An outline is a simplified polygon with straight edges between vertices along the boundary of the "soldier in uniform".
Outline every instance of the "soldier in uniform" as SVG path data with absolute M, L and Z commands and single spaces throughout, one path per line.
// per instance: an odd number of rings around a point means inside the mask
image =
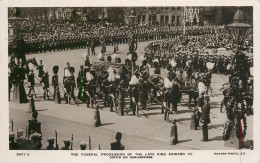
M 70 99 L 71 97 L 74 101 L 75 103 L 76 101 L 74 93 L 74 89 L 76 86 L 74 73 L 75 71 L 74 67 L 70 67 L 69 71 L 70 69 L 70 75 L 68 79 L 69 81 L 70 92 L 68 92 L 70 96 L 68 103 L 69 102 L 70 104 Z
M 82 140 L 79 144 L 80 146 L 80 150 L 86 150 L 87 148 L 87 142 L 83 141 Z
M 203 107 L 202 106 L 201 121 L 202 125 L 203 123 L 202 127 L 203 137 L 203 141 L 208 141 L 208 125 L 210 122 L 210 109 L 209 100 L 210 102 L 209 96 L 204 96 L 204 101 L 205 99 L 204 103 L 205 103 Z
M 177 104 L 180 102 L 181 96 L 180 88 L 178 82 L 179 82 L 177 77 L 174 81 L 174 83 L 172 87 L 171 94 L 171 99 L 172 107 L 173 105 L 172 111 L 175 111 L 177 114 Z
M 94 55 L 95 55 L 95 45 L 93 41 L 92 40 L 91 47 L 91 54 Z
M 33 69 L 31 69 L 28 75 L 28 79 L 29 91 L 28 96 L 31 96 L 31 93 L 32 91 L 35 96 L 35 92 L 34 88 L 35 84 L 34 75 Z
M 56 92 L 58 85 L 59 87 L 58 76 L 59 66 L 56 65 L 53 67 L 53 71 L 54 75 L 52 77 L 52 85 L 54 89 L 54 90 L 53 93 L 54 91 L 53 96 L 53 100 L 55 101 Z
M 46 140 L 48 143 L 48 147 L 47 145 L 46 150 L 59 150 L 58 146 L 54 147 L 54 138 L 51 137 Z
M 14 132 L 10 132 L 9 135 L 9 150 L 19 150 L 19 146 L 17 142 L 15 142 L 15 133 Z
M 34 133 L 30 135 L 31 139 L 30 143 L 29 144 L 29 149 L 32 150 L 41 150 L 42 146 L 41 139 L 42 141 L 42 135 L 38 133 Z
M 140 89 L 139 87 L 140 93 L 140 102 L 143 109 L 148 111 L 149 110 L 146 106 L 146 105 L 148 98 L 148 92 L 149 88 L 148 79 L 148 75 L 144 74 L 143 77 L 143 79 L 140 83 Z
M 82 64 L 80 67 L 80 69 L 78 73 L 77 82 L 77 86 L 79 90 L 78 95 L 78 99 L 82 101 L 83 101 L 83 97 L 82 92 L 83 94 L 82 90 L 84 86 L 85 81 L 84 80 L 85 78 L 83 66 Z
M 231 92 L 230 83 L 226 83 L 222 85 L 223 87 L 219 90 L 222 91 L 224 97 L 222 101 L 221 102 L 220 111 L 221 113 L 223 112 L 222 108 L 224 104 L 225 108 L 226 109 L 227 109 L 227 105 L 229 101 L 231 98 Z
M 44 94 L 43 99 L 45 99 L 47 95 L 47 98 L 49 100 L 50 100 L 48 92 L 49 92 L 49 76 L 47 71 L 45 71 L 42 77 L 43 88 Z
M 70 148 L 71 140 L 67 139 L 69 140 L 62 140 L 64 143 L 64 147 L 61 148 L 61 150 L 70 150 Z
M 28 135 L 30 135 L 34 133 L 40 133 L 41 135 L 41 122 L 40 122 L 37 120 L 38 116 L 38 114 L 35 110 L 32 114 L 32 119 L 28 121 L 29 125 L 28 130 Z
M 40 63 L 37 68 L 38 72 L 38 76 L 40 80 L 40 82 L 44 73 L 42 62 L 42 60 L 40 60 Z
M 139 95 L 138 82 L 139 84 L 138 77 L 137 79 L 136 75 L 134 75 L 131 77 L 131 81 L 129 82 L 130 88 L 130 93 L 131 103 L 130 105 L 132 109 L 133 113 L 133 115 L 136 115 L 136 112 L 138 116 L 138 109 Z
M 121 144 L 122 134 L 123 133 L 117 132 L 115 139 L 116 139 L 116 142 L 112 143 L 111 144 L 111 150 L 124 150 L 125 148 L 125 146 Z

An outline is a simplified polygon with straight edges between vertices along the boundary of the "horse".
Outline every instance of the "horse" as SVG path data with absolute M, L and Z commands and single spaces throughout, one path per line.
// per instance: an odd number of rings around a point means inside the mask
M 32 65 L 36 66 L 37 69 L 39 65 L 38 64 L 35 58 L 36 57 L 26 60 L 26 62 L 22 65 L 27 75 L 28 75 L 29 71 L 30 71 L 29 67 L 29 63 L 34 64 Z

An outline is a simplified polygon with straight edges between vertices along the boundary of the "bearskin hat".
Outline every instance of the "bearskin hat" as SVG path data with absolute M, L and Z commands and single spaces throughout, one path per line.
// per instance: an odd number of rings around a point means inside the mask
M 121 63 L 121 58 L 117 58 L 116 61 L 117 63 Z
M 111 62 L 112 61 L 112 57 L 110 56 L 108 56 L 107 59 L 108 62 Z
M 125 64 L 129 64 L 130 62 L 131 61 L 127 58 L 126 60 L 125 58 Z
M 55 65 L 53 68 L 53 73 L 56 74 L 57 74 L 59 70 L 59 66 Z

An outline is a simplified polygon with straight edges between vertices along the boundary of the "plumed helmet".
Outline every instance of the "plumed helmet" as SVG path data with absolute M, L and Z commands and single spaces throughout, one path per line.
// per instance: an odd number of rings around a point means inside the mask
M 75 68 L 74 67 L 70 67 L 69 69 L 70 73 L 74 73 L 75 72 Z
M 55 65 L 53 68 L 53 73 L 56 74 L 57 74 L 59 70 L 59 66 Z

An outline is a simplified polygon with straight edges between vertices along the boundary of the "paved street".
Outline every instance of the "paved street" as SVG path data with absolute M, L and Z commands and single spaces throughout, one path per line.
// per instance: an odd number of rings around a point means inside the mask
M 124 116 L 119 116 L 113 112 L 109 112 L 109 108 L 104 108 L 100 100 L 102 109 L 100 111 L 102 126 L 97 128 L 93 127 L 94 112 L 91 108 L 87 108 L 85 104 L 73 105 L 69 105 L 62 101 L 62 104 L 56 104 L 52 101 L 45 101 L 41 99 L 43 91 L 41 86 L 37 80 L 37 87 L 35 90 L 38 95 L 39 99 L 36 99 L 36 108 L 39 112 L 39 119 L 42 123 L 42 130 L 44 139 L 50 136 L 54 136 L 55 129 L 57 129 L 59 138 L 59 145 L 62 146 L 62 138 L 70 138 L 72 133 L 74 134 L 74 150 L 79 148 L 78 143 L 83 140 L 87 140 L 90 135 L 92 139 L 92 148 L 98 148 L 99 143 L 102 149 L 110 149 L 110 143 L 114 141 L 115 134 L 118 130 L 123 133 L 122 143 L 126 146 L 126 149 L 133 149 L 137 150 L 148 149 L 231 149 L 224 146 L 224 141 L 222 140 L 223 126 L 226 120 L 226 114 L 219 111 L 220 103 L 223 97 L 219 90 L 224 83 L 228 80 L 227 76 L 214 74 L 212 77 L 212 88 L 213 90 L 210 103 L 211 107 L 211 123 L 209 126 L 209 142 L 201 142 L 202 137 L 202 133 L 201 129 L 195 131 L 190 129 L 190 125 L 191 109 L 187 108 L 188 99 L 187 95 L 183 94 L 183 99 L 180 106 L 178 106 L 178 114 L 170 114 L 170 119 L 177 119 L 179 143 L 174 146 L 169 144 L 170 128 L 171 124 L 164 121 L 161 113 L 160 106 L 156 104 L 148 104 L 149 111 L 139 111 L 140 117 L 130 115 L 133 113 L 130 112 Z M 81 56 L 87 49 L 76 50 L 27 55 L 27 59 L 35 57 L 37 61 L 42 60 L 45 67 L 48 71 L 50 76 L 52 76 L 52 67 L 57 64 L 60 68 L 59 75 L 60 84 L 62 82 L 63 70 L 68 60 L 71 65 L 75 67 L 76 71 L 75 75 L 76 77 L 80 65 L 83 65 L 85 59 Z M 27 113 L 29 104 L 18 104 L 10 102 L 10 114 L 9 118 L 14 120 L 14 128 L 24 128 L 28 125 L 28 121 L 32 115 Z M 247 121 L 248 127 L 245 141 L 253 140 L 253 116 L 247 116 Z M 128 47 L 127 45 L 119 45 L 119 50 L 121 53 L 117 55 L 124 61 Z M 148 42 L 138 43 L 138 48 L 137 52 L 139 56 L 143 55 L 144 49 Z M 108 54 L 112 54 L 113 46 L 107 47 Z M 97 60 L 97 56 L 90 56 L 91 63 Z M 96 53 L 100 53 L 100 48 L 96 48 Z M 126 99 L 127 103 L 127 108 L 129 108 L 129 99 Z M 164 76 L 167 71 L 163 69 L 162 73 Z M 44 140 L 43 147 L 47 146 Z M 74 90 L 76 96 L 78 90 Z M 53 92 L 52 88 L 49 89 Z

